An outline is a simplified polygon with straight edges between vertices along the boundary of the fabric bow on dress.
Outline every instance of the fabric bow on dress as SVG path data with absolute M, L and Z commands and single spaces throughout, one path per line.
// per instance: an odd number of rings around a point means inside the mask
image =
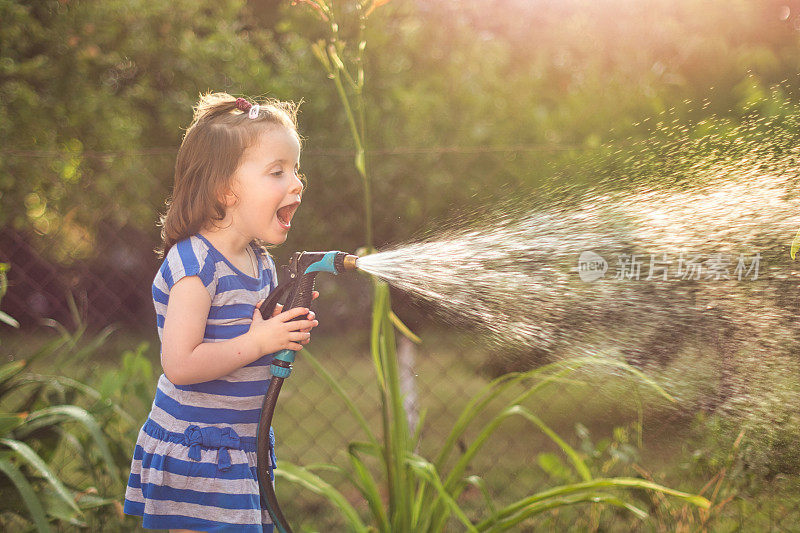
M 189 450 L 188 457 L 199 462 L 201 458 L 201 447 L 212 448 L 218 449 L 218 466 L 220 470 L 228 470 L 231 466 L 231 461 L 228 449 L 240 449 L 240 438 L 233 428 L 220 428 L 211 426 L 202 428 L 196 425 L 191 425 L 184 431 L 185 441 L 185 445 L 189 446 Z

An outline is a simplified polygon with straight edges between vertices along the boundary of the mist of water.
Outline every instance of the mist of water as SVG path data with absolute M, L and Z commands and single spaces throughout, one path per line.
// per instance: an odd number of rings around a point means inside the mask
M 796 192 L 798 184 L 797 150 L 785 151 L 778 156 L 743 150 L 738 157 L 708 158 L 683 164 L 684 180 L 664 183 L 657 179 L 632 180 L 629 189 L 595 187 L 560 199 L 523 199 L 491 209 L 492 214 L 470 224 L 448 230 L 416 242 L 404 243 L 358 259 L 359 268 L 422 300 L 433 303 L 447 321 L 483 332 L 486 341 L 513 354 L 537 353 L 547 360 L 564 356 L 609 354 L 639 365 L 663 367 L 684 352 L 706 350 L 730 397 L 750 387 L 747 367 L 763 365 L 763 355 L 784 350 L 798 340 L 797 301 L 786 296 L 797 295 L 798 274 L 789 257 L 789 246 L 800 224 L 800 197 Z

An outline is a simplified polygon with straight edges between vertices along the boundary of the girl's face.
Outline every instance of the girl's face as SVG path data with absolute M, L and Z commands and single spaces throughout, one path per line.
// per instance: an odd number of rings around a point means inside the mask
M 255 143 L 246 149 L 239 166 L 233 178 L 231 189 L 225 197 L 227 207 L 226 218 L 230 219 L 232 227 L 248 241 L 257 238 L 272 244 L 281 244 L 286 240 L 293 215 L 300 203 L 303 186 L 298 174 L 299 168 L 300 145 L 294 133 L 283 126 L 274 126 L 258 135 Z

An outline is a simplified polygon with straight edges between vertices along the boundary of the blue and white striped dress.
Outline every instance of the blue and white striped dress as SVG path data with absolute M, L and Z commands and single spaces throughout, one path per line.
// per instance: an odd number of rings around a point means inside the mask
M 257 428 L 264 396 L 271 376 L 269 366 L 273 354 L 269 354 L 219 379 L 190 385 L 174 385 L 162 373 L 149 416 L 140 431 L 134 451 L 130 476 L 125 496 L 124 513 L 143 517 L 143 527 L 150 529 L 182 528 L 202 531 L 273 532 L 273 527 L 266 509 L 262 509 L 257 478 Z M 248 331 L 256 303 L 267 296 L 277 285 L 274 262 L 258 248 L 253 246 L 259 261 L 259 278 L 253 278 L 240 271 L 202 236 L 198 234 L 177 243 L 170 249 L 154 280 L 152 291 L 157 318 L 158 333 L 161 339 L 170 289 L 183 276 L 198 275 L 212 299 L 203 342 L 217 342 L 240 336 Z M 270 428 L 271 455 L 270 460 L 271 478 L 275 462 L 273 433 Z

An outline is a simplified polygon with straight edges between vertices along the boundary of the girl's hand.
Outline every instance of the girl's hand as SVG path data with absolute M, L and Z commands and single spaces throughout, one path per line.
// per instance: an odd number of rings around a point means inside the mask
M 319 324 L 315 318 L 315 313 L 306 308 L 294 308 L 284 313 L 280 304 L 276 305 L 272 318 L 265 320 L 261 317 L 259 309 L 264 300 L 260 300 L 255 308 L 253 319 L 248 333 L 256 342 L 262 354 L 271 353 L 284 349 L 290 349 L 296 351 L 302 350 L 302 345 L 310 343 L 310 331 Z M 291 320 L 305 314 L 307 320 Z M 315 290 L 312 294 L 312 300 L 320 295 Z
M 277 304 L 272 316 L 275 316 L 281 312 L 283 307 L 281 304 Z M 308 320 L 315 320 L 315 314 L 312 310 L 307 316 Z M 319 291 L 312 291 L 312 300 L 316 299 L 319 295 Z M 310 343 L 310 337 L 299 343 L 304 345 Z M 300 330 L 300 331 L 305 332 L 310 332 L 312 328 Z M 263 300 L 257 305 L 258 308 Z
M 278 314 L 282 311 L 283 305 L 281 304 L 276 304 L 274 311 L 272 316 L 276 316 Z M 320 296 L 318 291 L 312 291 L 312 301 Z M 311 311 L 308 316 L 309 320 L 313 320 L 315 312 Z M 256 307 L 260 307 L 264 300 L 263 299 L 258 302 Z

